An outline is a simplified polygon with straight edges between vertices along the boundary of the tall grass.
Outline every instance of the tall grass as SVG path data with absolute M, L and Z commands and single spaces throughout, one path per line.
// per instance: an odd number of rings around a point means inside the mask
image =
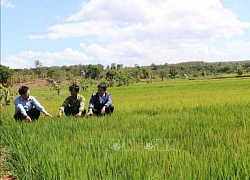
M 149 84 L 136 84 L 131 86 L 110 88 L 108 90 L 112 94 L 115 111 L 113 115 L 98 118 L 94 117 L 77 118 L 69 117 L 57 118 L 56 113 L 61 103 L 68 94 L 66 87 L 61 96 L 56 96 L 54 91 L 44 90 L 31 90 L 32 93 L 54 117 L 48 120 L 43 116 L 35 123 L 16 123 L 12 117 L 14 109 L 12 105 L 1 110 L 1 118 L 3 122 L 1 129 L 2 145 L 8 158 L 8 167 L 12 174 L 21 179 L 250 179 L 250 108 L 249 79 L 228 79 L 226 80 L 201 80 L 197 81 L 173 80 Z M 88 92 L 82 93 L 88 102 L 90 95 L 97 88 L 91 87 Z

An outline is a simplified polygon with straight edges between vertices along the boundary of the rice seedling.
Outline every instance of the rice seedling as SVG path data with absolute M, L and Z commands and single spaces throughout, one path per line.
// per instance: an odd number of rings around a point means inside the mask
M 14 106 L 9 106 L 1 109 L 1 144 L 7 157 L 8 170 L 19 179 L 250 179 L 250 106 L 249 79 L 227 79 L 225 80 L 199 80 L 195 81 L 181 80 L 170 80 L 162 82 L 156 82 L 149 84 L 141 83 L 126 87 L 115 87 L 107 89 L 112 94 L 115 111 L 111 116 L 99 117 L 87 117 L 81 118 L 67 117 L 57 118 L 56 114 L 60 104 L 68 93 L 66 88 L 62 89 L 60 96 L 51 96 L 52 91 L 36 90 L 31 91 L 54 117 L 50 119 L 41 116 L 39 120 L 33 123 L 15 122 L 13 118 Z M 91 92 L 95 91 L 96 87 L 89 87 L 88 91 L 82 93 L 88 102 Z

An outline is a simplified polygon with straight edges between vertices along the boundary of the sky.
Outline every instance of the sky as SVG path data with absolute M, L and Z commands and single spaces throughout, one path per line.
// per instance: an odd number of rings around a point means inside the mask
M 113 63 L 125 66 L 132 66 L 136 64 L 140 66 L 155 64 L 168 64 L 192 61 L 217 62 L 250 60 L 250 0 L 244 0 L 123 0 L 65 0 L 61 1 L 55 0 L 1 0 L 1 64 L 13 69 L 20 68 L 34 68 L 36 59 L 44 66 L 60 66 L 96 64 L 101 64 L 105 67 Z

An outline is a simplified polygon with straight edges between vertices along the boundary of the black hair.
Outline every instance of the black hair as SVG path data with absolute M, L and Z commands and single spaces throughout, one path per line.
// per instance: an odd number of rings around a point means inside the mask
M 30 89 L 26 86 L 21 86 L 18 91 L 20 95 L 24 94 Z
M 79 86 L 76 84 L 71 84 L 73 85 L 69 86 L 69 91 L 73 91 L 73 89 L 77 92 L 79 92 Z
M 98 88 L 102 88 L 105 92 L 107 88 L 107 87 L 105 83 L 100 83 L 98 86 Z

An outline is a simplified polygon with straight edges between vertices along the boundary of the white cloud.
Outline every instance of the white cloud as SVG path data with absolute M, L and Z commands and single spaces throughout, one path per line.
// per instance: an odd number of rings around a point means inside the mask
M 26 37 L 33 40 L 34 39 L 44 39 L 48 36 L 44 35 L 29 35 Z
M 48 28 L 52 33 L 45 35 L 28 35 L 27 37 L 31 39 L 44 39 L 46 38 L 51 39 L 70 38 L 76 37 L 93 36 L 99 35 L 101 34 L 101 30 L 106 28 L 107 27 L 109 23 L 105 22 L 95 22 L 91 21 L 89 22 L 78 23 L 68 24 L 64 24 L 52 26 Z
M 212 47 L 210 48 L 210 52 L 208 57 L 213 58 L 217 58 L 221 59 L 225 61 L 233 61 L 246 60 L 250 60 L 250 51 L 249 53 L 250 46 L 250 42 L 248 42 L 241 40 L 236 40 L 226 43 L 225 47 L 221 48 L 216 47 Z M 211 61 L 210 59 L 209 61 Z
M 12 68 L 29 68 L 34 67 L 34 60 L 39 60 L 42 64 L 44 66 L 53 66 L 57 65 L 59 66 L 80 64 L 89 63 L 94 59 L 91 57 L 87 57 L 85 53 L 79 51 L 75 51 L 70 48 L 67 48 L 63 51 L 50 53 L 52 52 L 39 52 L 27 51 L 23 51 L 17 54 L 8 56 L 4 65 L 10 66 Z
M 206 44 L 195 42 L 181 43 L 183 42 L 174 42 L 167 44 L 165 44 L 159 41 L 157 42 L 140 42 L 123 41 L 115 43 L 105 47 L 97 44 L 92 44 L 88 46 L 82 43 L 80 45 L 83 49 L 85 53 L 91 55 L 95 59 L 99 60 L 101 64 L 105 64 L 103 65 L 114 63 L 121 63 L 126 66 L 137 64 L 142 65 L 149 65 L 153 63 L 157 64 L 170 63 L 176 63 L 176 61 L 181 62 L 189 60 L 195 61 L 196 60 L 201 60 L 201 58 L 213 56 L 220 56 L 222 57 L 226 55 L 226 51 L 225 53 L 224 50 L 212 47 L 208 47 Z
M 241 22 L 237 19 L 237 15 L 231 11 L 224 9 L 219 0 L 202 1 L 192 0 L 188 1 L 184 0 L 167 0 L 169 1 L 157 0 L 153 1 L 149 0 L 139 0 L 135 1 L 131 0 L 121 0 L 113 1 L 103 0 L 101 1 L 93 0 L 88 3 L 83 4 L 82 9 L 77 13 L 69 17 L 67 21 L 76 21 L 76 23 L 70 23 L 57 25 L 49 27 L 49 31 L 52 32 L 45 37 L 52 39 L 89 36 L 98 35 L 100 39 L 107 36 L 109 37 L 113 34 L 120 34 L 121 37 L 127 37 L 128 35 L 132 38 L 141 39 L 148 39 L 157 38 L 162 40 L 162 35 L 172 39 L 177 38 L 194 38 L 203 37 L 212 40 L 222 37 L 230 37 L 236 35 L 242 35 L 244 32 L 244 28 L 250 27 L 250 24 Z
M 249 53 L 250 46 L 250 42 L 248 41 L 249 42 L 242 40 L 236 40 L 232 41 L 228 43 L 227 42 L 227 46 L 226 53 L 229 55 L 235 60 L 239 59 L 244 60 L 250 60 L 250 51 Z
M 191 60 L 205 60 L 210 58 L 221 57 L 226 58 L 230 52 L 226 49 L 213 47 L 216 42 L 221 39 L 229 39 L 236 36 L 240 37 L 244 35 L 246 29 L 250 27 L 250 22 L 241 22 L 236 14 L 229 10 L 224 8 L 219 0 L 200 1 L 194 0 L 130 0 L 118 0 L 114 1 L 104 0 L 100 1 L 96 0 L 92 0 L 83 4 L 79 12 L 68 17 L 67 23 L 48 27 L 49 34 L 40 35 L 29 35 L 28 38 L 33 39 L 49 39 L 72 38 L 79 37 L 83 38 L 81 46 L 87 55 L 103 63 L 117 62 L 125 65 L 138 64 L 164 63 L 167 62 L 172 63 Z M 226 47 L 230 49 L 234 45 L 233 42 Z M 250 56 L 248 52 L 245 53 Z
M 2 7 L 11 8 L 15 8 L 15 6 L 11 1 L 7 0 L 1 0 L 1 5 Z
M 235 40 L 237 41 L 233 41 L 227 44 L 229 50 L 232 52 L 232 51 L 236 53 L 244 53 L 249 52 L 250 48 L 250 42 L 246 42 L 242 40 Z
M 57 19 L 61 19 L 61 16 L 59 15 L 57 15 L 53 18 Z

